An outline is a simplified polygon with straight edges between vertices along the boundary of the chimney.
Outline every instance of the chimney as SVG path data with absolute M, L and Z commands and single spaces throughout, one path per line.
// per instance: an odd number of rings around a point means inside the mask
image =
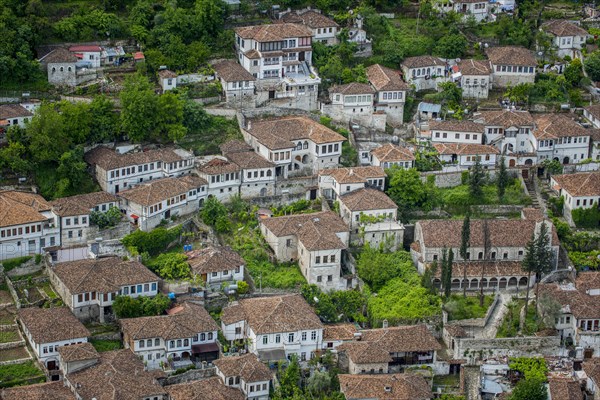
M 362 333 L 358 332 L 356 333 L 354 333 L 353 336 L 356 341 L 360 341 L 362 337 Z
M 251 130 L 252 121 L 250 120 L 248 120 L 247 123 L 247 130 Z
M 385 392 L 390 393 L 392 392 L 392 387 L 390 386 L 385 386 L 384 388 Z

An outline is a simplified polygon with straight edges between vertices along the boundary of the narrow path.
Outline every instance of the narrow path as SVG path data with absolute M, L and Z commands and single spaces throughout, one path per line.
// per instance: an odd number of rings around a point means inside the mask
M 467 400 L 479 400 L 481 399 L 479 391 L 480 381 L 480 371 L 479 366 L 468 366 L 464 368 L 465 378 L 465 393 Z
M 486 339 L 492 339 L 496 337 L 497 330 L 501 323 L 508 309 L 507 309 L 506 305 L 511 301 L 512 297 L 510 294 L 504 293 L 500 293 L 498 302 L 494 310 L 492 315 L 488 321 L 487 325 L 482 329 L 481 334 L 481 338 Z

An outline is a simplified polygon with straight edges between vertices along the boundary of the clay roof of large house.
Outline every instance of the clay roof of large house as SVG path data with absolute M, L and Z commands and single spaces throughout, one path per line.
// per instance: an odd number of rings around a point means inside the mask
M 570 195 L 574 197 L 587 196 L 600 196 L 600 172 L 582 172 L 578 173 L 557 175 L 552 176 L 562 190 L 566 191 Z
M 537 221 L 533 220 L 522 220 L 488 220 L 488 226 L 491 243 L 498 247 L 525 247 L 531 238 L 535 230 Z M 423 242 L 421 245 L 429 248 L 440 248 L 445 247 L 459 248 L 461 244 L 461 234 L 462 220 L 421 220 L 416 223 L 420 228 L 422 232 Z M 470 220 L 470 244 L 474 247 L 483 247 L 483 220 Z M 552 246 L 559 246 L 559 240 L 553 225 L 552 225 Z
M 235 60 L 223 60 L 213 65 L 213 68 L 216 72 L 218 76 L 227 82 L 248 81 L 254 81 L 257 79 L 244 68 Z
M 506 129 L 506 128 L 523 126 L 533 126 L 535 122 L 532 116 L 528 111 L 506 110 L 502 110 L 498 111 L 484 111 L 476 114 L 474 119 L 477 122 L 481 121 L 485 126 L 500 126 Z
M 588 377 L 593 380 L 596 385 L 600 385 L 600 357 L 588 359 L 582 363 L 582 367 Z
M 552 399 L 571 400 L 584 400 L 581 384 L 577 380 L 570 378 L 549 378 L 549 391 Z
M 477 144 L 465 143 L 434 143 L 433 146 L 440 155 L 469 155 L 492 154 L 500 154 L 499 150 L 494 146 L 490 145 Z
M 544 23 L 541 26 L 542 29 L 556 36 L 562 37 L 563 36 L 587 36 L 589 33 L 578 25 L 566 20 L 552 20 Z
M 107 258 L 87 259 L 58 263 L 53 267 L 53 271 L 61 282 L 69 291 L 71 295 L 89 292 L 95 292 L 104 293 L 117 292 L 122 286 L 160 281 L 157 276 L 138 261 L 124 261 L 118 257 L 105 257 Z
M 486 127 L 482 124 L 465 120 L 461 121 L 455 120 L 445 120 L 443 121 L 434 121 L 430 122 L 429 127 L 430 130 L 435 131 L 437 130 L 442 131 L 465 132 L 484 133 Z
M 68 50 L 64 48 L 60 47 L 52 51 L 43 57 L 42 61 L 49 64 L 58 63 L 75 63 L 79 60 L 75 55 Z
M 343 374 L 339 374 L 340 390 L 344 395 L 346 399 L 370 399 L 393 400 L 430 400 L 433 396 L 429 385 L 423 376 L 416 374 L 403 373 L 403 374 L 358 375 Z
M 529 66 L 537 66 L 537 61 L 532 51 L 523 47 L 515 46 L 502 46 L 500 47 L 494 47 L 488 48 L 486 52 L 489 59 L 493 65 L 506 65 Z
M 339 324 L 331 324 L 325 325 L 323 336 L 323 340 L 342 341 L 354 340 L 354 334 L 358 332 L 358 330 L 354 324 L 346 323 L 341 323 Z
M 309 251 L 313 251 L 333 249 L 345 249 L 346 245 L 339 239 L 336 233 L 348 232 L 348 227 L 336 213 L 329 211 L 323 211 L 317 213 L 301 214 L 263 219 L 261 222 L 275 237 L 291 236 L 295 235 L 305 248 Z
M 337 93 L 347 95 L 375 94 L 375 90 L 368 84 L 356 82 L 340 85 L 336 85 L 330 88 L 328 92 L 332 94 Z
M 319 171 L 319 176 L 330 176 L 337 182 L 341 184 L 356 183 L 366 183 L 368 179 L 381 178 L 385 178 L 386 176 L 385 172 L 382 167 L 370 166 L 366 166 L 362 167 L 354 167 L 338 168 L 326 169 Z
M 243 299 L 236 304 L 232 304 L 224 308 L 222 314 L 221 319 L 226 325 L 245 320 L 255 334 L 262 334 L 292 332 L 315 329 L 323 329 L 323 325 L 318 317 L 310 306 L 302 296 L 298 294 L 287 295 L 268 297 L 262 297 Z
M 34 115 L 24 107 L 19 104 L 5 104 L 0 106 L 0 120 L 5 119 L 17 118 L 24 117 L 30 117 Z
M 75 45 L 70 47 L 69 46 L 69 51 L 74 53 L 83 52 L 101 52 L 102 50 L 101 46 L 95 45 Z
M 243 152 L 241 153 L 250 152 L 254 150 L 249 144 L 242 140 L 230 140 L 218 146 L 224 156 L 226 156 L 228 153 Z
M 183 152 L 178 149 L 165 148 L 121 154 L 114 150 L 104 146 L 98 146 L 85 154 L 85 159 L 89 164 L 98 166 L 105 170 L 110 170 L 125 167 L 150 163 L 158 161 L 166 163 L 177 162 L 189 158 L 183 155 Z
M 312 31 L 307 27 L 301 24 L 293 23 L 279 23 L 277 24 L 268 24 L 235 28 L 236 34 L 242 38 L 247 39 L 253 39 L 259 42 L 269 42 L 278 41 L 289 38 L 307 37 L 312 35 Z
M 418 68 L 436 66 L 444 66 L 445 64 L 440 58 L 427 55 L 419 56 L 409 57 L 402 61 L 401 66 L 409 68 Z
M 345 205 L 351 212 L 359 211 L 380 210 L 397 209 L 396 203 L 380 190 L 371 188 L 362 188 L 343 195 L 339 197 L 339 201 Z
M 187 302 L 175 308 L 177 312 L 166 315 L 121 319 L 120 322 L 122 331 L 125 335 L 134 340 L 154 338 L 160 338 L 167 340 L 189 338 L 194 336 L 201 332 L 208 332 L 217 331 L 218 327 L 216 323 L 209 314 L 202 306 Z
M 393 361 L 389 353 L 415 352 L 439 350 L 441 346 L 425 325 L 414 325 L 412 326 L 403 326 L 378 329 L 364 330 L 360 331 L 361 336 L 359 341 L 347 342 L 337 347 L 338 351 L 344 351 L 354 364 L 384 363 Z
M 466 269 L 466 276 L 472 278 L 481 277 L 483 272 L 486 279 L 513 276 L 518 277 L 527 276 L 527 272 L 523 270 L 521 261 L 506 261 L 500 260 L 498 261 L 462 261 L 453 263 L 452 278 L 456 278 L 460 279 L 465 276 L 465 267 Z M 435 274 L 436 279 L 441 277 L 441 269 L 438 268 Z M 502 255 L 497 255 L 498 259 Z
M 215 158 L 197 168 L 198 172 L 202 174 L 211 175 L 218 175 L 222 174 L 239 172 L 241 168 L 235 163 L 225 159 L 219 158 Z
M 167 385 L 165 388 L 169 395 L 169 400 L 244 400 L 245 398 L 244 394 L 238 389 L 224 385 L 218 377 L 211 377 L 211 378 L 195 381 L 186 382 L 172 385 Z
M 488 60 L 484 60 L 466 59 L 467 60 L 462 60 L 458 63 L 458 67 L 462 75 L 473 75 L 477 76 L 484 75 L 488 75 L 492 73 L 490 62 Z
M 339 26 L 335 21 L 319 12 L 312 10 L 308 10 L 303 12 L 293 11 L 284 15 L 281 19 L 283 22 L 290 23 L 300 23 L 309 27 L 313 29 L 320 28 L 338 27 Z
M 95 206 L 111 202 L 116 203 L 117 201 L 117 197 L 109 193 L 102 191 L 96 192 L 61 198 L 50 202 L 53 212 L 58 215 L 63 217 L 67 216 L 84 215 L 89 214 L 91 209 L 92 211 Z
M 58 347 L 58 351 L 60 356 L 61 362 L 69 362 L 99 359 L 100 356 L 98 352 L 91 343 L 87 342 L 78 344 L 73 344 L 66 346 L 62 346 Z
M 118 196 L 136 204 L 144 206 L 150 206 L 158 203 L 175 196 L 186 193 L 191 190 L 199 188 L 207 184 L 207 180 L 194 175 L 187 175 L 180 177 L 169 177 L 145 182 L 138 184 L 132 188 L 119 193 Z
M 71 391 L 69 387 L 65 386 L 64 381 L 57 381 L 52 382 L 7 388 L 0 390 L 0 399 L 5 400 L 46 400 L 50 399 L 55 400 L 76 400 L 76 396 Z
M 385 67 L 379 64 L 375 64 L 367 67 L 366 72 L 367 78 L 373 87 L 378 91 L 402 91 L 409 90 L 410 86 L 402 80 L 400 72 L 387 67 Z
M 229 247 L 219 246 L 210 246 L 198 250 L 194 250 L 186 253 L 188 257 L 187 261 L 194 273 L 200 275 L 209 273 L 234 270 L 238 267 L 245 265 L 244 259 L 237 253 Z
M 231 161 L 236 164 L 243 169 L 256 169 L 273 168 L 275 164 L 266 159 L 257 153 L 253 151 L 249 151 L 247 152 L 235 152 L 227 153 L 226 157 Z
M 225 377 L 232 377 L 239 376 L 247 383 L 269 381 L 272 379 L 272 374 L 267 366 L 261 362 L 255 354 L 251 353 L 247 353 L 247 354 L 239 356 L 222 357 L 213 362 L 217 369 L 221 371 Z
M 381 163 L 386 162 L 411 161 L 415 161 L 415 156 L 409 149 L 389 143 L 381 146 L 372 150 L 371 149 L 371 154 L 377 158 Z
M 589 271 L 585 272 L 578 272 L 576 279 L 576 287 L 580 290 L 586 292 L 593 289 L 600 289 L 600 273 L 593 271 Z
M 33 339 L 38 344 L 49 343 L 82 338 L 86 338 L 91 335 L 89 331 L 73 314 L 68 307 L 47 308 L 29 307 L 27 308 L 21 308 L 18 313 L 19 318 L 22 324 L 27 328 Z
M 455 338 L 469 337 L 469 336 L 465 329 L 461 326 L 457 324 L 444 324 L 444 328 L 448 333 L 451 336 Z
M 594 282 L 598 282 L 598 276 L 600 272 L 590 272 L 579 277 L 575 284 L 562 284 L 556 283 L 540 284 L 540 291 L 549 295 L 564 307 L 568 306 L 572 314 L 578 319 L 595 319 L 600 318 L 600 296 L 587 294 L 587 290 L 591 287 L 584 285 L 578 285 L 582 280 L 587 279 Z M 595 289 L 600 289 L 600 287 L 595 287 Z
M 583 108 L 590 113 L 593 116 L 598 119 L 600 119 L 600 104 L 593 104 L 595 105 L 590 105 Z
M 47 211 L 51 209 L 50 205 L 44 198 L 37 194 L 27 192 L 13 191 L 0 191 L 0 227 L 4 227 L 45 221 L 49 219 L 41 213 Z
M 302 116 L 288 116 L 277 118 L 251 121 L 250 125 L 245 129 L 248 133 L 255 137 L 260 143 L 272 150 L 293 148 L 297 145 L 292 141 L 303 140 L 310 140 L 317 144 L 340 142 L 347 140 L 343 136 L 329 128 L 316 122 L 308 117 Z
M 589 136 L 591 132 L 564 114 L 541 114 L 535 116 L 536 127 L 533 133 L 538 140 L 549 139 L 553 139 L 565 137 Z
M 122 349 L 100 353 L 100 359 L 97 364 L 66 375 L 66 379 L 71 383 L 79 397 L 83 399 L 112 400 L 138 400 L 144 398 L 162 397 L 166 395 L 166 390 L 157 382 L 155 373 L 146 371 L 143 362 L 129 349 Z

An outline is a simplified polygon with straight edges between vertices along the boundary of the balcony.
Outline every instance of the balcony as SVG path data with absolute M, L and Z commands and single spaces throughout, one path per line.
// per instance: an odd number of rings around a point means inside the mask
M 296 72 L 287 72 L 284 74 L 283 81 L 288 85 L 311 85 L 320 84 L 321 80 L 314 69 L 305 61 L 299 64 Z

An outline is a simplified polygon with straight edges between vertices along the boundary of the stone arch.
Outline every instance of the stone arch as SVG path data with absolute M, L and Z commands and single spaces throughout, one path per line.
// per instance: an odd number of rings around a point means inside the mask
M 568 158 L 570 157 L 564 157 L 562 163 L 564 165 L 569 164 L 570 159 Z
M 507 284 L 507 279 L 505 278 L 500 278 L 499 283 L 499 288 L 502 289 L 506 288 Z
M 519 281 L 519 287 L 527 287 L 528 283 L 528 278 L 526 277 L 521 277 Z
M 457 279 L 453 279 L 452 281 L 451 288 L 453 289 L 457 289 L 461 288 L 461 280 Z
M 307 164 L 309 160 L 309 157 L 306 153 L 304 156 L 303 154 L 301 161 L 303 164 Z
M 479 280 L 477 279 L 472 279 L 470 280 L 469 289 L 477 289 L 479 284 Z
M 488 284 L 488 280 L 487 278 L 483 278 L 481 281 L 481 287 L 486 288 L 487 288 Z
M 496 288 L 498 285 L 498 279 L 494 277 L 489 280 L 489 282 L 488 287 L 492 288 Z
M 509 162 L 509 167 L 515 167 L 516 165 L 516 160 L 514 159 L 510 159 Z
M 265 188 L 261 188 L 260 193 L 260 197 L 265 197 L 267 194 L 267 189 Z
M 441 287 L 441 280 L 439 278 L 435 278 L 433 281 L 433 286 L 438 289 L 442 288 Z
M 533 165 L 533 160 L 528 158 L 528 159 L 525 160 L 525 165 L 529 166 Z
M 516 287 L 518 283 L 518 281 L 516 277 L 511 277 L 508 281 L 508 286 L 511 287 Z

